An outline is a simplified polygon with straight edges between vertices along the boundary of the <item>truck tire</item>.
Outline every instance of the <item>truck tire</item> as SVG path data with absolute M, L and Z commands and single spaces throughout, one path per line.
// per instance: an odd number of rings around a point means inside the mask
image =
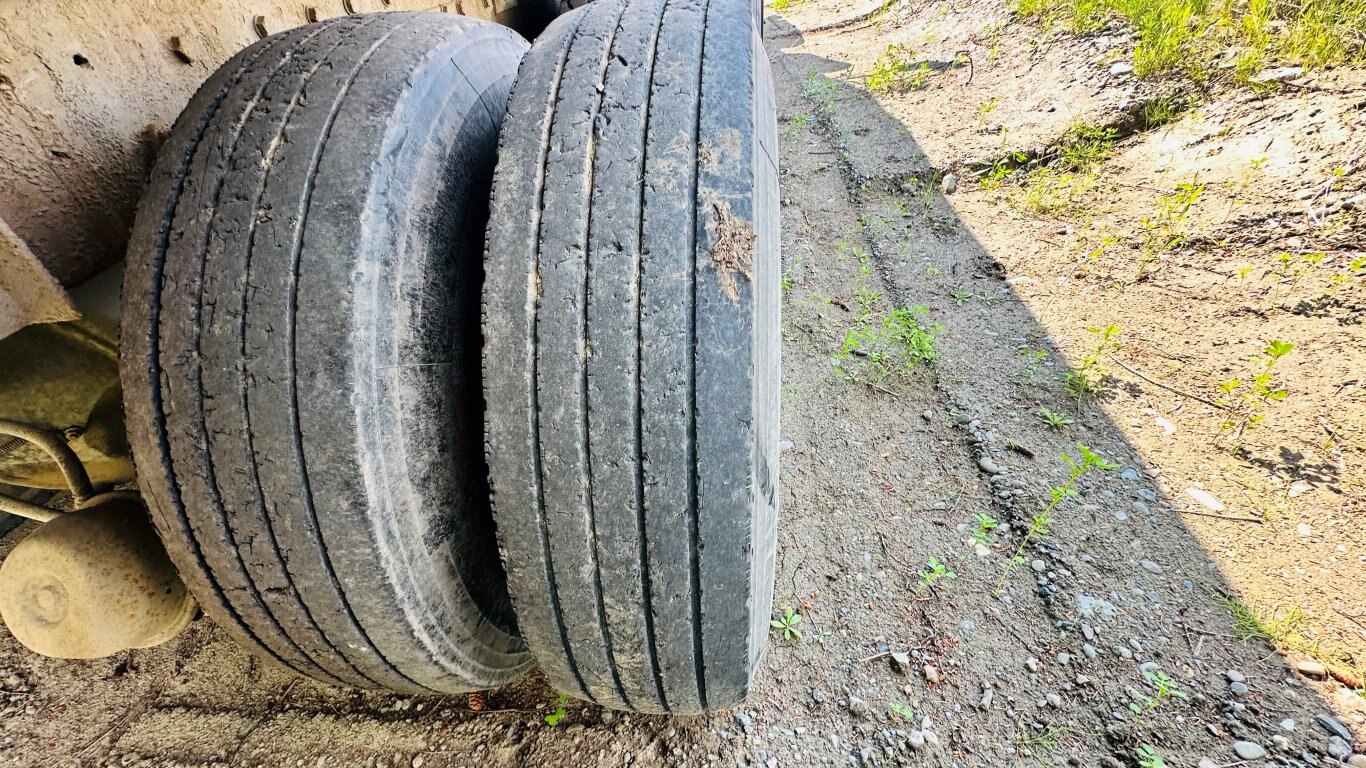
M 693 713 L 728 708 L 744 700 L 768 637 L 775 560 L 779 366 L 779 285 L 776 130 L 771 78 L 748 0 L 598 0 L 559 19 L 538 39 L 521 65 L 502 132 L 487 241 L 484 297 L 486 440 L 495 519 L 519 626 L 550 683 L 564 693 L 611 707 L 647 712 Z
M 338 18 L 261 40 L 229 61 L 193 97 L 161 151 L 132 231 L 123 296 L 121 368 L 127 420 L 141 487 L 171 558 L 205 613 L 252 649 L 306 675 L 331 683 L 415 693 L 468 691 L 502 685 L 533 663 L 518 635 L 497 555 L 482 452 L 478 357 L 480 256 L 499 127 L 525 42 L 504 27 L 440 14 L 395 13 Z

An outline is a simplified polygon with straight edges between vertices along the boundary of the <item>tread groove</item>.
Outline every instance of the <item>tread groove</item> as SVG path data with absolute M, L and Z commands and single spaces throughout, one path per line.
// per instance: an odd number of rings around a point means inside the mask
M 224 187 L 228 179 L 231 160 L 237 150 L 244 128 L 251 119 L 263 94 L 270 86 L 274 77 L 294 56 L 299 47 L 313 39 L 324 27 L 297 42 L 282 56 L 252 95 L 245 112 L 236 121 L 232 135 L 223 155 L 223 167 L 214 180 L 209 209 L 214 212 L 203 225 L 199 241 L 195 247 L 194 260 L 197 264 L 198 294 L 190 324 L 194 335 L 193 416 L 195 423 L 203 429 L 196 437 L 196 448 L 202 456 L 206 487 L 210 494 L 209 505 L 233 550 L 240 548 L 237 534 L 228 518 L 213 454 L 208 441 L 208 428 L 204 421 L 205 388 L 203 378 L 203 347 L 204 269 Z M 242 566 L 241 571 L 251 599 L 299 655 L 308 656 L 299 642 L 285 627 L 265 600 L 256 575 L 251 569 Z M 368 22 L 356 25 L 359 30 Z
M 645 504 L 644 417 L 642 366 L 644 340 L 642 314 L 643 307 L 642 292 L 644 265 L 644 236 L 643 215 L 646 204 L 646 186 L 645 181 L 649 128 L 650 101 L 653 93 L 652 84 L 664 14 L 661 2 L 650 44 L 642 109 L 641 152 L 638 176 L 640 180 L 637 234 L 635 253 L 635 310 L 636 342 L 635 356 L 636 390 L 635 394 L 636 502 L 639 552 L 641 560 L 640 570 L 647 652 L 660 703 L 665 712 L 670 711 L 658 656 L 657 640 L 654 623 L 654 611 L 649 551 L 646 533 L 647 513 Z
M 536 514 L 552 612 L 555 617 L 559 636 L 567 664 L 577 683 L 581 695 L 593 703 L 597 703 L 585 684 L 569 642 L 553 566 L 544 490 L 544 470 L 540 447 L 541 435 L 539 395 L 539 340 L 537 330 L 540 312 L 540 297 L 537 295 L 530 324 L 531 342 L 531 378 L 529 387 L 532 431 L 530 444 L 533 466 L 532 475 L 536 485 Z M 541 151 L 535 188 L 534 228 L 537 232 L 534 269 L 539 281 L 540 267 L 540 250 L 546 189 L 546 180 L 553 119 L 547 119 L 541 137 Z M 589 13 L 580 13 L 566 39 L 546 106 L 547 111 L 552 115 L 558 102 L 560 87 L 574 39 L 583 20 Z
M 221 90 L 210 108 L 202 115 L 195 134 L 185 149 L 183 160 L 176 171 L 174 190 L 164 209 L 151 265 L 152 295 L 149 302 L 149 324 L 153 331 L 149 336 L 149 365 L 150 391 L 153 404 L 153 418 L 161 461 L 180 526 L 185 533 L 182 539 L 189 544 L 194 558 L 205 573 L 212 574 L 189 520 L 180 483 L 176 480 L 175 461 L 169 448 L 169 431 L 161 383 L 162 374 L 160 335 L 155 329 L 160 328 L 166 259 L 175 215 L 183 199 L 190 168 L 208 132 L 229 94 L 238 86 L 251 67 L 269 48 L 264 46 L 243 61 L 234 76 Z M 245 620 L 216 579 L 209 579 L 210 587 L 243 632 L 260 648 L 281 664 L 291 666 L 276 650 L 263 641 Z M 326 673 L 321 673 L 325 678 L 342 682 Z M 158 516 L 165 518 L 158 505 L 150 505 L 158 508 Z
M 241 405 L 242 429 L 247 455 L 246 465 L 250 468 L 251 480 L 272 553 L 282 569 L 287 571 L 274 524 L 266 508 L 265 494 L 253 438 L 247 368 L 246 320 L 252 262 L 259 216 L 253 214 L 249 221 L 245 238 L 244 285 L 238 310 L 238 354 L 244 364 L 239 367 L 239 401 Z M 379 687 L 379 683 L 352 663 L 337 645 L 328 639 L 296 585 L 290 580 L 289 589 L 310 625 L 328 648 L 356 675 L 371 685 Z M 321 59 L 300 81 L 298 89 L 291 97 L 266 157 L 266 168 L 270 167 L 280 144 L 288 130 L 290 119 L 312 77 L 322 65 Z M 251 202 L 252 211 L 257 211 L 269 176 L 269 172 L 262 172 Z M 368 25 L 370 20 L 357 26 L 357 31 Z
M 697 416 L 697 299 L 698 261 L 700 240 L 697 233 L 699 215 L 701 124 L 703 94 L 702 90 L 706 56 L 707 20 L 710 16 L 711 0 L 704 0 L 703 20 L 695 86 L 693 92 L 696 96 L 692 140 L 694 149 L 690 169 L 693 193 L 690 203 L 692 219 L 690 228 L 692 243 L 688 271 L 691 298 L 690 305 L 688 396 L 689 415 L 688 424 L 688 462 L 689 563 L 691 587 L 695 676 L 701 708 L 705 711 L 708 707 L 707 701 L 702 624 L 702 592 L 700 554 L 699 466 Z

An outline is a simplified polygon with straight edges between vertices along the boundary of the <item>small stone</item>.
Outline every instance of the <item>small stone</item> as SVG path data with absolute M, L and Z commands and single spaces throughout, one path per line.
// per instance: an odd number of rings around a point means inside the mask
M 1315 660 L 1303 660 L 1297 663 L 1296 667 L 1298 671 L 1308 677 L 1317 678 L 1321 678 L 1326 676 L 1327 672 L 1325 665 Z
M 1140 674 L 1146 676 L 1157 671 L 1160 665 L 1153 661 L 1147 661 L 1140 664 L 1139 668 Z
M 1335 735 L 1330 737 L 1328 744 L 1327 751 L 1330 756 L 1339 760 L 1343 760 L 1351 755 L 1352 751 L 1351 747 L 1347 741 Z
M 1120 474 L 1120 478 L 1127 481 L 1136 482 L 1140 479 L 1140 474 L 1133 468 L 1125 468 Z
M 1222 768 L 1219 764 L 1208 758 L 1201 758 L 1197 764 L 1197 768 Z
M 811 696 L 814 702 L 818 704 L 824 703 L 826 699 L 825 693 L 819 689 L 811 689 Z
M 1116 520 L 1120 522 L 1123 522 L 1127 520 L 1128 514 L 1125 510 L 1121 509 L 1116 509 L 1113 513 Z
M 1143 515 L 1148 515 L 1150 512 L 1149 508 L 1146 503 L 1139 501 L 1133 501 L 1131 504 L 1132 509 L 1136 512 Z
M 923 671 L 926 681 L 930 683 L 936 683 L 940 682 L 941 678 L 940 674 L 936 667 L 932 665 L 925 665 Z
M 1156 492 L 1150 489 L 1141 488 L 1137 491 L 1137 495 L 1144 501 L 1152 503 L 1158 501 L 1158 496 Z
M 1163 570 L 1161 566 L 1153 561 L 1145 559 L 1139 563 L 1143 570 L 1147 571 L 1154 574 L 1160 574 Z
M 860 717 L 866 716 L 869 712 L 869 707 L 863 700 L 851 695 L 847 701 L 847 708 L 851 714 Z
M 1003 469 L 989 457 L 985 456 L 979 459 L 978 464 L 981 470 L 989 475 L 994 475 L 1001 474 Z
M 1120 62 L 1111 66 L 1109 71 L 1112 76 L 1121 76 L 1131 74 L 1134 70 L 1133 65 L 1126 62 Z
M 1366 768 L 1366 754 L 1357 754 L 1347 759 L 1346 763 L 1353 768 Z
M 1037 672 L 1039 667 L 1039 662 L 1037 658 L 1031 656 L 1025 659 L 1025 665 L 1030 672 Z
M 1252 77 L 1252 83 L 1265 84 L 1275 82 L 1283 82 L 1299 78 L 1303 73 L 1303 68 L 1298 66 L 1286 66 L 1288 67 L 1271 68 L 1265 69 Z
M 1278 734 L 1272 734 L 1271 739 L 1276 748 L 1281 751 L 1290 751 L 1290 742 L 1285 736 Z
M 1225 676 L 1229 682 L 1245 683 L 1247 679 L 1245 675 L 1241 671 L 1232 669 L 1225 672 Z
M 1340 721 L 1328 714 L 1318 714 L 1315 718 L 1315 722 L 1331 734 L 1349 742 L 1352 738 L 1352 734 Z
M 1075 679 L 1076 685 L 1089 685 L 1091 681 L 1089 676 L 1082 674 L 1078 674 Z
M 1070 653 L 1063 651 L 1065 652 L 1059 652 L 1056 657 L 1057 661 L 1060 665 L 1068 665 L 1070 662 L 1072 657 Z
M 1062 702 L 1061 696 L 1056 693 L 1048 693 L 1045 697 L 1046 702 L 1048 705 L 1056 708 L 1061 706 Z
M 1039 559 L 1034 559 L 1031 564 L 1031 567 L 1034 571 L 1042 573 L 1047 567 L 1045 562 Z
M 980 707 L 985 710 L 990 708 L 991 705 L 994 698 L 994 690 L 988 687 L 983 689 L 983 693 L 979 702 Z
M 956 176 L 952 172 L 944 175 L 941 181 L 941 188 L 944 194 L 949 195 L 953 194 L 957 191 L 958 184 Z
M 1263 758 L 1267 755 L 1265 748 L 1255 742 L 1243 741 L 1235 741 L 1233 748 L 1238 757 L 1243 760 L 1257 760 Z
M 1279 723 L 1280 728 L 1288 732 L 1294 732 L 1296 724 L 1295 719 L 1287 718 L 1282 720 Z
M 1088 659 L 1092 659 L 1096 658 L 1097 652 L 1096 648 L 1091 643 L 1085 643 L 1082 649 L 1083 653 Z
M 1205 490 L 1193 487 L 1189 487 L 1185 489 L 1185 493 L 1200 504 L 1210 510 L 1216 512 L 1221 512 L 1225 511 L 1226 507 L 1221 501 Z
M 907 735 L 907 741 L 913 749 L 922 749 L 925 745 L 925 739 L 923 733 L 914 729 Z
M 1245 683 L 1239 682 L 1234 682 L 1230 684 L 1230 689 L 1233 694 L 1240 696 L 1248 694 L 1248 687 Z
M 924 731 L 923 735 L 927 743 L 933 746 L 937 746 L 939 743 L 939 738 L 934 731 Z
M 892 652 L 889 657 L 889 664 L 892 670 L 899 674 L 907 674 L 910 666 L 910 658 L 908 654 L 903 652 Z
M 753 722 L 751 716 L 744 712 L 735 712 L 734 717 L 737 724 L 746 732 L 752 731 L 753 727 Z
M 1312 528 L 1308 523 L 1301 522 L 1296 525 L 1297 532 L 1300 537 L 1308 537 L 1312 535 Z

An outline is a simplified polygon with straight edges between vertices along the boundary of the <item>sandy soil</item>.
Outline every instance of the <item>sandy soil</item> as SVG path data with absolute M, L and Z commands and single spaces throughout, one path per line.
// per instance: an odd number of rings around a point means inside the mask
M 1345 268 L 1362 249 L 1353 197 L 1362 190 L 1362 73 L 1342 70 L 1262 98 L 1236 90 L 1205 92 L 1177 122 L 1134 134 L 1134 105 L 1186 86 L 1110 74 L 1131 45 L 1121 29 L 1082 40 L 1012 19 L 998 2 L 923 2 L 873 24 L 837 2 L 809 0 L 767 19 L 782 136 L 785 281 L 782 508 L 775 614 L 788 606 L 803 614 L 801 641 L 773 641 L 750 706 L 730 714 L 672 719 L 626 715 L 570 703 L 556 726 L 544 722 L 557 698 L 534 678 L 490 695 L 482 713 L 460 699 L 418 699 L 330 689 L 259 663 L 204 619 L 166 647 L 88 663 L 39 659 L 0 635 L 0 765 L 486 766 L 709 765 L 1138 766 L 1145 745 L 1171 765 L 1330 765 L 1334 725 L 1366 747 L 1366 701 L 1343 682 L 1366 657 L 1366 508 L 1362 469 L 1363 279 Z M 1020 182 L 984 189 L 975 176 L 1010 149 L 1045 158 L 1075 120 L 1126 127 L 1093 187 L 1070 211 L 1044 215 L 1013 204 Z M 914 305 L 937 327 L 937 362 L 875 383 L 848 380 L 834 363 L 848 329 Z M 1275 371 L 1287 394 L 1235 448 L 1219 435 L 1218 383 L 1246 372 L 1269 339 L 1296 343 Z M 1189 181 L 1206 185 L 1180 226 L 1185 237 L 1138 272 L 1139 235 L 1161 196 Z M 1297 609 L 1300 654 L 1278 655 L 1264 642 L 1239 640 L 1223 595 L 1263 611 Z M 1120 466 L 1086 475 L 995 590 L 1049 488 L 1063 484 L 1079 441 Z M 862 80 L 888 44 L 905 45 L 934 66 L 921 87 L 870 95 Z M 1102 357 L 1104 397 L 1077 401 L 1061 380 L 1096 343 L 1086 327 L 1119 326 L 1118 347 Z M 1279 252 L 1329 254 L 1301 276 L 1282 274 Z M 1333 664 L 1340 677 L 1298 672 L 1312 651 Z M 1004 524 L 979 541 L 972 537 L 978 514 Z M 1153 704 L 1159 671 L 1179 693 Z M 1073 421 L 1053 430 L 1038 415 L 1043 406 Z M 955 575 L 925 578 L 931 557 Z M 1219 511 L 1186 492 L 1191 487 L 1219 501 Z

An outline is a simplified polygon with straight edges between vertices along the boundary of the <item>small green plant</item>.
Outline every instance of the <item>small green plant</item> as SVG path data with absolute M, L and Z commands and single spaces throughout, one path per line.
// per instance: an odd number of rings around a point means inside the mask
M 770 620 L 771 629 L 781 631 L 784 642 L 802 641 L 803 635 L 798 627 L 802 620 L 801 614 L 797 613 L 789 606 L 785 606 L 783 616 L 779 619 Z
M 1281 275 L 1291 280 L 1290 288 L 1293 288 L 1322 261 L 1326 258 L 1327 254 L 1323 252 L 1313 252 L 1300 254 L 1284 253 L 1278 254 L 1277 260 L 1282 266 Z
M 789 133 L 799 132 L 807 127 L 810 121 L 810 115 L 801 114 L 789 117 L 787 129 Z
M 974 115 L 979 128 L 984 127 L 988 116 L 998 108 L 1000 101 L 999 96 L 991 96 L 976 107 Z
M 1011 205 L 1019 210 L 1041 214 L 1060 214 L 1075 208 L 1083 196 L 1094 188 L 1096 181 L 1095 173 L 1074 173 L 1046 167 L 1034 171 L 1027 176 L 1018 193 L 1009 198 Z
M 957 578 L 957 574 L 942 563 L 937 558 L 931 557 L 927 561 L 926 566 L 917 573 L 919 579 L 917 591 L 922 592 L 932 588 L 939 580 L 952 580 Z
M 1007 579 L 1015 566 L 1024 562 L 1023 553 L 1031 541 L 1039 537 L 1048 535 L 1053 521 L 1051 516 L 1056 507 L 1065 499 L 1076 495 L 1075 486 L 1079 479 L 1090 472 L 1098 470 L 1112 470 L 1120 466 L 1106 460 L 1103 456 L 1083 444 L 1077 443 L 1078 458 L 1074 458 L 1067 453 L 1060 455 L 1069 468 L 1069 477 L 1062 485 L 1049 488 L 1051 500 L 1043 510 L 1032 517 L 1031 524 L 1026 534 L 1012 555 L 994 589 L 995 594 L 1000 594 L 1003 590 Z
M 1167 768 L 1163 759 L 1155 750 L 1151 745 L 1143 744 L 1138 747 L 1136 751 L 1140 768 Z
M 950 296 L 954 303 L 954 304 L 960 306 L 973 297 L 970 291 L 963 287 L 957 287 Z
M 907 47 L 892 44 L 888 46 L 875 62 L 865 81 L 866 88 L 874 93 L 889 91 L 896 89 L 920 89 L 926 85 L 930 72 L 927 62 L 914 63 L 917 53 Z
M 838 91 L 838 84 L 832 80 L 822 76 L 813 69 L 809 69 L 801 93 L 802 98 L 817 105 L 818 110 L 827 115 L 833 115 L 835 111 L 835 97 Z
M 793 0 L 771 0 L 770 7 L 777 11 L 782 12 L 786 11 L 791 7 Z
M 1149 267 L 1164 253 L 1183 244 L 1187 236 L 1185 222 L 1190 209 L 1200 199 L 1206 184 L 1195 182 L 1182 182 L 1174 192 L 1158 197 L 1156 214 L 1139 220 L 1144 230 L 1135 283 L 1143 280 Z
M 1063 381 L 1065 389 L 1074 397 L 1080 400 L 1086 398 L 1100 398 L 1105 392 L 1105 381 L 1108 371 L 1100 360 L 1106 355 L 1117 351 L 1122 347 L 1117 338 L 1121 331 L 1118 325 L 1111 324 L 1103 327 L 1089 327 L 1085 330 L 1093 336 L 1095 340 L 1093 345 L 1083 357 L 1076 368 L 1065 373 Z
M 877 299 L 872 293 L 860 292 L 860 312 L 856 326 L 846 330 L 841 348 L 835 354 L 834 365 L 846 380 L 868 383 L 880 387 L 886 383 L 907 380 L 918 366 L 934 363 L 937 358 L 934 335 L 939 331 L 938 326 L 926 326 L 921 319 L 929 310 L 924 307 L 899 308 L 879 317 L 874 316 L 871 302 L 865 305 L 864 298 Z
M 1040 407 L 1040 414 L 1041 417 L 1048 427 L 1056 431 L 1061 431 L 1067 427 L 1073 425 L 1074 421 L 1065 414 L 1053 411 L 1045 407 Z
M 546 724 L 552 727 L 556 726 L 567 714 L 564 705 L 568 700 L 567 696 L 561 695 L 556 702 L 556 708 L 554 712 L 545 716 L 544 720 Z
M 1068 131 L 1064 139 L 1059 165 L 1065 170 L 1083 173 L 1092 172 L 1107 159 L 1112 149 L 1117 133 L 1116 129 L 1077 121 Z
M 1175 95 L 1167 95 L 1150 100 L 1144 104 L 1140 120 L 1140 126 L 1142 130 L 1151 130 L 1162 126 L 1175 120 L 1185 107 L 1185 102 L 1179 97 Z
M 1130 703 L 1129 708 L 1134 714 L 1134 723 L 1139 722 L 1142 718 L 1160 707 L 1165 700 L 1172 697 L 1188 699 L 1188 695 L 1177 688 L 1175 682 L 1166 674 L 1159 670 L 1151 670 L 1144 673 L 1146 680 L 1156 690 L 1152 696 L 1139 692 L 1139 701 Z
M 1237 447 L 1241 448 L 1241 440 L 1246 430 L 1264 422 L 1263 409 L 1266 405 L 1283 400 L 1287 397 L 1289 391 L 1275 383 L 1273 368 L 1277 362 L 1295 348 L 1293 343 L 1272 339 L 1264 349 L 1261 356 L 1253 359 L 1254 369 L 1249 379 L 1232 379 L 1217 385 L 1220 396 L 1215 402 L 1227 409 L 1229 416 L 1219 425 L 1220 435 L 1228 435 Z
M 888 706 L 891 712 L 901 718 L 909 722 L 915 722 L 915 712 L 910 706 L 900 702 L 891 702 Z
M 1026 364 L 1022 374 L 1022 379 L 1027 383 L 1032 383 L 1035 379 L 1044 362 L 1048 360 L 1048 354 L 1045 350 L 1033 347 L 1026 346 L 1019 349 L 1020 354 L 1025 358 Z
M 974 513 L 975 528 L 972 537 L 974 542 L 983 545 L 990 545 L 992 542 L 992 534 L 1000 525 L 996 519 L 984 513 Z

